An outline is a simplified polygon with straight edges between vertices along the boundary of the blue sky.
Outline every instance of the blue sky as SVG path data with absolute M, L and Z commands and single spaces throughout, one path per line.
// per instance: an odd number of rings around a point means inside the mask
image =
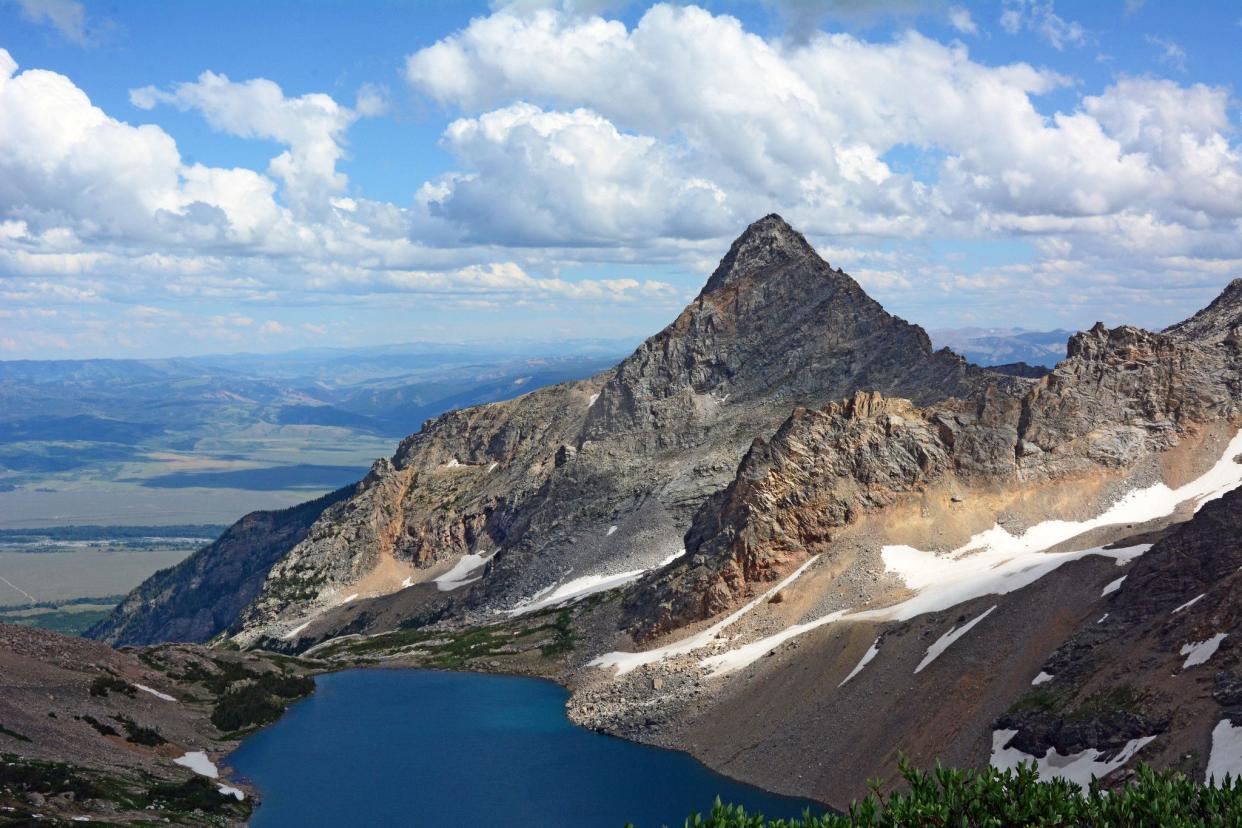
M 1242 8 L 1232 3 L 1019 1 L 983 4 L 884 0 L 728 2 L 667 6 L 581 0 L 575 3 L 340 2 L 80 3 L 75 0 L 0 0 L 0 358 L 148 356 L 433 340 L 635 336 L 658 331 L 691 297 L 746 222 L 779 211 L 892 311 L 926 326 L 1086 327 L 1095 321 L 1162 326 L 1197 309 L 1242 271 L 1242 165 L 1235 83 L 1242 51 Z

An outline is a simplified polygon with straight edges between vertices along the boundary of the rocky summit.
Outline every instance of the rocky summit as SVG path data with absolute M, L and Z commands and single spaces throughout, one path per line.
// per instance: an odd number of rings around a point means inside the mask
M 963 765 L 1037 763 L 1043 776 L 1122 778 L 1134 758 L 1200 775 L 1242 765 L 1239 702 L 1238 506 L 1242 474 L 1242 282 L 1234 281 L 1209 308 L 1162 332 L 1099 325 L 1069 338 L 1066 358 L 1051 370 L 983 369 L 931 344 L 923 330 L 884 311 L 851 277 L 824 261 L 798 232 L 774 214 L 747 227 L 682 314 L 612 370 L 503 402 L 446 413 L 406 439 L 355 486 L 293 513 L 248 517 L 216 543 L 135 591 L 93 634 L 115 644 L 212 639 L 222 646 L 312 655 L 328 664 L 407 664 L 539 674 L 570 686 L 569 716 L 586 726 L 692 752 L 713 767 L 772 790 L 843 805 L 866 791 L 867 778 L 896 779 L 898 756 Z

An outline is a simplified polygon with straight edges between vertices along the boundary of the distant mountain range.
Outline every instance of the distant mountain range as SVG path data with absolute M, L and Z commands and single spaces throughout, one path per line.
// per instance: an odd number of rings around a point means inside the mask
M 1072 332 L 1061 329 L 1049 331 L 1033 331 L 1020 328 L 989 328 L 966 327 L 953 329 L 930 329 L 928 333 L 937 348 L 948 347 L 971 362 L 984 366 L 993 366 L 1024 362 L 1031 365 L 1051 368 L 1066 357 L 1066 346 Z
M 549 384 L 586 377 L 612 364 L 633 342 L 580 340 L 556 343 L 474 346 L 425 343 L 346 349 L 308 349 L 276 354 L 248 354 L 148 360 L 101 360 L 0 361 L 0 492 L 47 485 L 55 475 L 72 475 L 75 485 L 85 477 L 111 484 L 128 481 L 161 488 L 195 486 L 273 491 L 288 488 L 330 490 L 354 479 L 391 440 L 418 429 L 424 421 L 450 409 L 503 400 Z

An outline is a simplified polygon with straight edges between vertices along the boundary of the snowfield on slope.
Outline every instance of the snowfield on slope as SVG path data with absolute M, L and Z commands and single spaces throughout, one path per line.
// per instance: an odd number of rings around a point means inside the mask
M 1093 778 L 1101 778 L 1123 766 L 1141 749 L 1156 738 L 1154 735 L 1131 740 L 1109 759 L 1102 759 L 1105 753 L 1095 749 L 1089 749 L 1080 753 L 1064 756 L 1056 752 L 1055 748 L 1049 747 L 1044 756 L 1040 757 L 1030 755 L 1007 745 L 1017 734 L 1018 730 L 995 730 L 993 734 L 993 744 L 990 765 L 1001 770 L 1016 770 L 1020 764 L 1034 762 L 1041 780 L 1062 779 L 1075 783 L 1085 788 Z
M 1187 656 L 1182 666 L 1183 670 L 1206 663 L 1216 652 L 1221 642 L 1227 637 L 1227 633 L 1218 633 L 1210 638 L 1203 641 L 1189 643 L 1183 646 L 1180 651 L 1181 655 Z
M 1242 776 L 1242 726 L 1234 726 L 1229 718 L 1225 718 L 1218 723 L 1212 733 L 1212 746 L 1205 776 L 1205 784 L 1221 784 L 1227 776 L 1237 779 Z
M 1215 464 L 1200 477 L 1174 490 L 1162 483 L 1129 492 L 1099 516 L 1085 521 L 1046 520 L 1015 536 L 999 525 L 973 536 L 965 545 L 945 555 L 901 545 L 884 546 L 880 554 L 887 569 L 918 594 L 893 606 L 850 614 L 839 610 L 814 621 L 797 624 L 781 632 L 750 643 L 730 652 L 703 659 L 700 664 L 715 674 L 735 671 L 750 665 L 787 640 L 834 621 L 904 621 L 923 614 L 942 611 L 986 595 L 1003 595 L 1025 587 L 1065 564 L 1092 554 L 1114 558 L 1120 566 L 1148 551 L 1150 543 L 1119 549 L 1096 547 L 1077 551 L 1054 553 L 1045 551 L 1096 528 L 1120 524 L 1136 524 L 1171 515 L 1182 502 L 1195 501 L 1197 509 L 1242 484 L 1242 466 L 1232 459 L 1242 452 L 1242 431 L 1237 432 Z
M 660 569 L 684 555 L 686 551 L 683 549 L 650 567 L 612 574 L 589 575 L 574 579 L 557 586 L 548 587 L 525 601 L 506 611 L 511 617 L 524 614 L 548 607 L 579 600 L 593 594 L 617 588 L 634 581 L 646 573 Z
M 596 666 L 605 669 L 615 669 L 616 675 L 622 675 L 644 665 L 654 663 L 669 657 L 687 654 L 717 642 L 718 635 L 757 606 L 799 578 L 819 558 L 815 555 L 778 584 L 719 622 L 698 633 L 686 637 L 666 646 L 645 651 L 633 652 L 617 651 L 603 654 L 589 662 L 587 666 Z
M 432 580 L 440 591 L 452 591 L 479 580 L 480 576 L 475 576 L 476 572 L 481 569 L 490 557 L 490 555 L 469 553 L 462 556 L 452 569 Z

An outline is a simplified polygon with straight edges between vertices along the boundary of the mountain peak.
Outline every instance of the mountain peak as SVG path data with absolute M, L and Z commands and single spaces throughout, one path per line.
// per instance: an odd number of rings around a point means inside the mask
M 772 213 L 754 222 L 734 241 L 729 250 L 703 288 L 705 294 L 721 289 L 743 276 L 771 267 L 806 258 L 818 259 L 818 255 L 802 234 L 789 225 L 780 215 Z

